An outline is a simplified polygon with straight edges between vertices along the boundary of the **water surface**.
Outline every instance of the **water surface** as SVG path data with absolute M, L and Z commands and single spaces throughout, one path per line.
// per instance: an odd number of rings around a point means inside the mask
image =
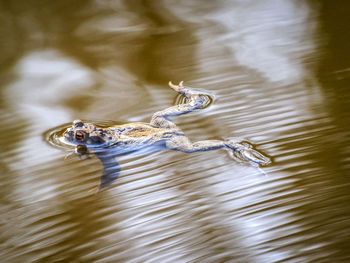
M 343 262 L 349 262 L 350 201 L 349 70 L 347 3 L 338 4 L 322 1 L 72 1 L 30 1 L 21 3 L 8 1 L 1 4 L 0 54 L 1 110 L 1 171 L 0 210 L 1 214 L 0 257 L 2 262 Z M 98 185 L 102 167 L 97 158 L 80 161 L 77 157 L 64 160 L 66 149 L 52 147 L 45 136 L 51 129 L 78 119 L 124 122 L 148 122 L 154 112 L 178 103 L 182 100 L 166 86 L 170 79 L 175 83 L 184 79 L 186 85 L 206 91 L 214 97 L 213 102 L 205 109 L 176 118 L 176 122 L 192 140 L 232 138 L 246 139 L 273 159 L 273 163 L 264 169 L 268 176 L 262 176 L 256 169 L 234 162 L 223 150 L 189 154 L 170 151 L 135 157 L 124 156 L 117 159 L 123 168 L 119 178 L 107 191 L 95 194 L 89 190 Z

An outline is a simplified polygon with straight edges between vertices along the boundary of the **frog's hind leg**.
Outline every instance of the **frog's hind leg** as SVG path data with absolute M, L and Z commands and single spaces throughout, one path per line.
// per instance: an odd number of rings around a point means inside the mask
M 173 150 L 177 150 L 182 152 L 189 153 L 201 151 L 208 151 L 227 147 L 225 141 L 217 140 L 205 140 L 192 143 L 187 137 L 183 136 L 178 136 L 166 142 L 166 145 L 168 149 Z
M 184 86 L 182 80 L 177 86 L 169 82 L 169 86 L 174 90 L 182 95 L 188 99 L 189 99 L 189 102 L 185 104 L 180 104 L 155 113 L 152 117 L 150 124 L 157 127 L 168 128 L 177 128 L 176 124 L 170 120 L 170 117 L 176 116 L 188 113 L 200 108 L 204 105 L 204 101 L 200 93 L 194 91 Z
M 208 151 L 223 148 L 233 151 L 236 158 L 241 161 L 250 163 L 252 166 L 266 165 L 270 163 L 270 159 L 254 149 L 249 145 L 241 143 L 237 143 L 227 140 L 205 140 L 192 143 L 187 137 L 183 136 L 179 136 L 166 142 L 166 145 L 168 149 L 181 151 L 187 153 L 202 151 Z
M 102 173 L 99 189 L 98 188 L 99 191 L 108 186 L 112 184 L 118 177 L 121 169 L 118 163 L 115 159 L 110 153 L 106 152 L 95 152 L 95 155 L 99 158 L 103 165 L 103 175 Z

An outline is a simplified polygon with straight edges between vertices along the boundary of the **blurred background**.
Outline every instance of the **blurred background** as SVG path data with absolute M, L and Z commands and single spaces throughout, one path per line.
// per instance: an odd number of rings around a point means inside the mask
M 0 2 L 0 149 L 0 262 L 294 262 L 350 262 L 350 163 L 349 22 L 350 1 L 264 0 L 214 0 L 210 1 L 166 0 L 162 1 L 128 0 L 123 1 L 83 0 L 67 1 L 28 0 Z M 98 185 L 102 167 L 97 158 L 81 161 L 77 158 L 62 159 L 67 152 L 50 146 L 45 137 L 47 130 L 78 118 L 92 120 L 114 120 L 120 122 L 149 121 L 153 112 L 175 104 L 177 95 L 166 86 L 169 79 L 176 83 L 182 80 L 190 86 L 208 91 L 215 99 L 207 109 L 176 118 L 176 122 L 192 140 L 231 138 L 235 137 L 247 139 L 272 158 L 274 163 L 264 169 L 266 177 L 255 169 L 235 163 L 223 150 L 189 154 L 167 151 L 136 157 L 117 158 L 123 168 L 120 177 L 107 191 L 95 194 L 88 190 Z

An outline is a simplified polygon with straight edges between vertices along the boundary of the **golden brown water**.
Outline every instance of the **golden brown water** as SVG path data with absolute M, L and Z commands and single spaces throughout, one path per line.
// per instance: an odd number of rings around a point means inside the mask
M 348 2 L 316 1 L 99 1 L 29 1 L 3 1 L 0 5 L 1 125 L 0 262 L 304 262 L 350 262 L 350 166 L 349 65 Z M 262 176 L 256 169 L 235 163 L 222 151 L 187 154 L 169 151 L 134 157 L 125 156 L 118 159 L 122 167 L 121 175 L 111 188 L 98 194 L 88 191 L 98 185 L 102 167 L 97 158 L 81 161 L 77 158 L 63 159 L 66 150 L 51 147 L 45 136 L 48 130 L 76 119 L 126 122 L 139 121 L 148 122 L 152 114 L 181 100 L 166 86 L 169 79 L 176 83 L 181 80 L 193 87 L 207 91 L 215 98 L 209 107 L 177 118 L 176 122 L 192 140 L 238 137 L 249 141 L 273 158 L 273 163 L 264 169 L 268 176 Z

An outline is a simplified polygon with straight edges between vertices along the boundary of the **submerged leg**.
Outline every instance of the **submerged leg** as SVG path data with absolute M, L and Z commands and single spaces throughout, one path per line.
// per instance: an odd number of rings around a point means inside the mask
M 182 104 L 167 108 L 167 109 L 154 113 L 150 122 L 150 124 L 157 127 L 170 128 L 175 128 L 176 124 L 172 122 L 169 118 L 173 116 L 177 116 L 191 112 L 202 107 L 205 101 L 200 96 L 201 94 L 190 89 L 184 86 L 182 80 L 177 86 L 169 82 L 169 86 L 174 90 L 182 95 L 188 99 L 189 99 L 189 102 L 185 104 Z
M 248 144 L 236 143 L 230 141 L 212 140 L 207 140 L 191 143 L 188 138 L 184 137 L 178 137 L 174 139 L 167 142 L 166 145 L 169 149 L 176 150 L 188 153 L 196 152 L 201 151 L 208 151 L 223 148 L 225 148 L 233 151 L 235 157 L 242 161 L 244 161 L 256 166 L 257 165 L 266 165 L 270 163 L 270 159 L 262 154 L 255 150 Z
M 118 177 L 121 169 L 118 163 L 113 156 L 112 156 L 107 152 L 98 152 L 100 153 L 95 152 L 95 155 L 99 158 L 103 165 L 103 175 L 102 173 L 99 189 L 99 191 L 108 186 L 112 184 Z

